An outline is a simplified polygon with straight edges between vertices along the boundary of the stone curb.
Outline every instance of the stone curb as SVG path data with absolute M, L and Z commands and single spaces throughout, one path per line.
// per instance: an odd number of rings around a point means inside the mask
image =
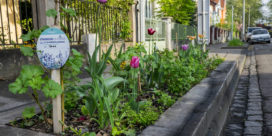
M 190 136 L 196 136 L 209 134 L 210 135 L 216 135 L 220 134 L 225 122 L 230 104 L 234 94 L 235 88 L 238 82 L 240 73 L 241 73 L 246 57 L 245 55 L 241 55 L 236 61 L 226 61 L 217 67 L 210 75 L 210 76 L 204 79 L 197 85 L 192 88 L 188 93 L 178 100 L 175 104 L 162 114 L 157 122 L 153 125 L 146 128 L 139 136 L 171 136 L 175 135 Z

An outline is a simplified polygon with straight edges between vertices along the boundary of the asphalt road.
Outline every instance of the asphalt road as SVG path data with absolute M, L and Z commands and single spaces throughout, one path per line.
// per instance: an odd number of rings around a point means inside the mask
M 253 46 L 255 46 L 255 50 L 257 65 L 257 69 L 259 80 L 259 86 L 261 91 L 262 97 L 262 108 L 264 116 L 264 124 L 263 131 L 264 135 L 272 136 L 272 44 L 257 44 Z

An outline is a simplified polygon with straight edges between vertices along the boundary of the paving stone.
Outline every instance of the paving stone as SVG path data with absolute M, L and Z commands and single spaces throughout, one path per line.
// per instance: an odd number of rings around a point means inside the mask
M 236 99 L 232 102 L 235 103 L 242 104 L 246 104 L 246 102 L 242 100 L 238 100 Z
M 249 96 L 249 99 L 261 99 L 261 96 Z
M 234 107 L 241 108 L 245 108 L 247 106 L 242 104 L 236 103 L 235 103 L 231 106 Z
M 262 105 L 262 103 L 260 102 L 248 102 L 248 106 L 256 106 L 261 107 Z
M 262 99 L 258 98 L 256 99 L 249 99 L 248 102 L 262 102 Z
M 244 133 L 245 135 L 249 134 L 254 135 L 262 135 L 262 127 L 245 127 Z
M 241 136 L 242 135 L 242 131 L 236 131 L 230 130 L 226 130 L 225 136 Z
M 272 106 L 271 108 L 272 101 L 264 101 L 263 104 L 263 111 L 265 112 L 272 113 Z
M 258 121 L 245 121 L 245 126 L 248 127 L 262 127 L 263 125 L 263 123 Z
M 247 120 L 252 121 L 263 121 L 263 117 L 260 115 L 256 115 L 252 116 L 248 116 L 247 119 Z
M 250 110 L 256 110 L 254 111 L 258 110 L 262 110 L 262 107 L 260 106 L 248 106 L 247 109 Z
M 242 130 L 243 129 L 243 125 L 241 124 L 228 124 L 227 127 L 227 129 L 232 130 Z
M 232 117 L 241 118 L 242 118 L 246 115 L 243 113 L 234 112 L 233 114 L 232 112 Z
M 249 110 L 245 112 L 247 113 L 245 114 L 250 115 L 262 115 L 264 113 L 261 111 L 256 110 L 258 111 L 255 110 Z
M 269 136 L 271 136 L 272 134 L 272 126 L 266 126 L 264 131 L 264 135 Z
M 252 92 L 247 94 L 250 96 L 261 96 L 261 93 L 259 92 Z

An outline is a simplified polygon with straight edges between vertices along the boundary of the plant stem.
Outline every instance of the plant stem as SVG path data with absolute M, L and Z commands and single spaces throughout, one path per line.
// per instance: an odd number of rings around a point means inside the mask
M 46 114 L 45 116 L 45 111 L 41 104 L 39 100 L 39 98 L 37 94 L 37 91 L 35 90 L 33 90 L 32 96 L 35 101 L 38 105 L 41 111 L 45 121 L 48 126 L 49 124 Z
M 142 92 L 141 91 L 141 81 L 140 72 L 138 72 L 138 93 Z

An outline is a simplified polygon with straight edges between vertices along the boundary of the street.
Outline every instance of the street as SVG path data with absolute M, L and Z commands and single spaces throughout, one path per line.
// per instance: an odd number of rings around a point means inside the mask
M 272 44 L 255 44 L 249 46 L 247 57 L 243 71 L 240 77 L 239 81 L 228 116 L 227 122 L 223 131 L 223 135 L 227 136 L 250 135 L 263 135 L 268 136 L 272 135 L 272 107 L 270 106 L 272 101 L 272 94 L 271 90 L 272 86 L 272 68 L 271 70 L 272 62 Z

